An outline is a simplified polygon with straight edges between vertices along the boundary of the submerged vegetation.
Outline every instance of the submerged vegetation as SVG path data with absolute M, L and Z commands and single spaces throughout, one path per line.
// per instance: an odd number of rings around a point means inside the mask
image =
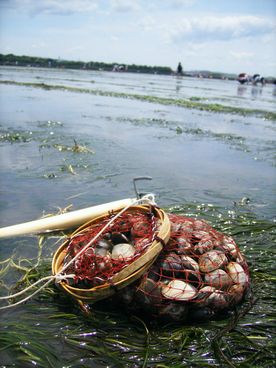
M 184 206 L 170 207 L 168 211 L 193 217 L 205 218 L 220 231 L 233 235 L 246 256 L 250 266 L 253 285 L 253 292 L 250 298 L 232 314 L 224 315 L 219 319 L 198 324 L 158 324 L 154 321 L 148 321 L 137 315 L 131 315 L 112 303 L 100 302 L 94 305 L 92 315 L 85 317 L 76 305 L 52 284 L 26 303 L 21 310 L 14 309 L 11 313 L 17 313 L 17 321 L 6 321 L 4 310 L 0 323 L 1 361 L 5 366 L 14 365 L 28 367 L 34 365 L 40 367 L 69 366 L 67 367 L 105 366 L 137 368 L 142 367 L 163 368 L 187 366 L 192 367 L 254 367 L 272 368 L 276 362 L 276 358 L 273 349 L 275 336 L 273 332 L 275 299 L 266 297 L 267 290 L 272 290 L 275 280 L 272 274 L 272 260 L 275 255 L 274 243 L 276 239 L 275 227 L 270 222 L 258 219 L 249 211 L 246 204 L 238 205 L 230 211 L 204 204 L 191 203 Z M 43 236 L 31 239 L 34 257 L 29 260 L 15 252 L 9 259 L 1 261 L 0 273 L 2 294 L 22 289 L 40 278 L 50 274 L 51 255 L 63 238 L 63 233 L 59 238 Z M 21 245 L 18 239 L 17 246 Z
M 228 106 L 215 103 L 208 103 L 196 101 L 189 99 L 180 99 L 160 97 L 144 95 L 126 93 L 120 92 L 114 92 L 92 89 L 83 88 L 59 85 L 55 85 L 40 83 L 19 82 L 8 80 L 2 80 L 0 83 L 3 84 L 7 84 L 21 86 L 36 88 L 40 88 L 48 90 L 61 90 L 80 93 L 85 93 L 100 96 L 115 97 L 122 98 L 126 98 L 138 100 L 147 102 L 156 103 L 163 105 L 172 105 L 186 108 L 212 112 L 223 113 L 239 114 L 244 116 L 249 115 L 255 115 L 264 118 L 268 120 L 276 120 L 276 113 L 267 111 L 260 109 L 254 109 L 238 107 Z

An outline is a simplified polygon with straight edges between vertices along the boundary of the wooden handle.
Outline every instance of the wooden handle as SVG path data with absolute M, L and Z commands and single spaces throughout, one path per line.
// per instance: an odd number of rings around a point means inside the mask
M 27 234 L 40 233 L 48 231 L 59 230 L 63 230 L 75 227 L 80 225 L 92 219 L 101 215 L 106 212 L 119 209 L 135 203 L 137 200 L 134 198 L 129 198 L 94 206 L 62 214 L 23 223 L 6 227 L 0 228 L 0 238 L 9 237 Z

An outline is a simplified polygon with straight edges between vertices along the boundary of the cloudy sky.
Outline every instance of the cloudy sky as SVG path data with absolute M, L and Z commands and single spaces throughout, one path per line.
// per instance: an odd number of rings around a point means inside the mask
M 13 53 L 19 55 L 27 55 L 75 60 L 170 66 L 175 69 L 180 60 L 185 70 L 201 69 L 214 71 L 240 73 L 241 72 L 260 73 L 266 76 L 276 76 L 276 0 L 0 0 L 0 53 Z

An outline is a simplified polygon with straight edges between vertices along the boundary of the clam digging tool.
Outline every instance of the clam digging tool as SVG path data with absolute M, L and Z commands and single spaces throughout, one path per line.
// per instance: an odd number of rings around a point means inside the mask
M 0 238 L 16 236 L 28 234 L 41 233 L 51 231 L 63 230 L 75 227 L 80 225 L 94 218 L 100 216 L 104 212 L 118 209 L 122 207 L 127 206 L 135 202 L 137 200 L 134 198 L 129 198 L 120 200 L 86 208 L 62 214 L 40 219 L 23 223 L 5 227 L 0 228 Z
M 16 236 L 54 231 L 64 230 L 79 226 L 101 215 L 106 212 L 113 210 L 117 210 L 135 203 L 137 199 L 141 197 L 141 193 L 138 192 L 135 184 L 137 180 L 151 180 L 151 177 L 138 177 L 133 179 L 134 188 L 137 198 L 128 198 L 110 202 L 66 213 L 36 220 L 23 223 L 0 228 L 0 238 L 11 237 Z

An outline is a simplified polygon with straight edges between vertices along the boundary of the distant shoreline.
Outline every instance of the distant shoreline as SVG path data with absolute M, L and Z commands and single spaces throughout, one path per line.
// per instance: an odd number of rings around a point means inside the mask
M 41 67 L 51 69 L 66 69 L 81 70 L 104 71 L 124 73 L 128 72 L 129 73 L 153 74 L 184 77 L 206 78 L 211 79 L 233 80 L 237 80 L 237 75 L 232 73 L 213 72 L 204 70 L 186 71 L 179 75 L 169 67 L 163 66 L 150 66 L 144 65 L 111 63 L 97 62 L 92 61 L 88 62 L 57 59 L 22 55 L 22 56 L 11 54 L 3 55 L 5 54 L 0 54 L 0 65 L 4 66 L 27 67 Z M 266 83 L 273 83 L 276 78 L 271 76 L 265 77 Z
M 11 54 L 3 55 L 5 54 L 0 54 L 0 65 L 5 66 L 28 67 L 41 67 L 48 68 L 67 69 L 86 70 L 118 72 L 123 72 L 147 74 L 153 74 L 175 76 L 179 75 L 169 67 L 163 66 L 152 66 L 131 64 L 131 65 L 115 63 L 94 62 L 94 61 L 87 62 L 58 59 L 48 58 L 43 58 L 39 57 L 22 55 L 22 56 Z M 231 73 L 216 72 L 201 70 L 196 70 L 194 71 L 184 71 L 180 76 L 228 80 L 236 80 L 238 75 Z M 271 77 L 265 77 L 267 83 L 272 83 L 276 78 L 269 76 Z

